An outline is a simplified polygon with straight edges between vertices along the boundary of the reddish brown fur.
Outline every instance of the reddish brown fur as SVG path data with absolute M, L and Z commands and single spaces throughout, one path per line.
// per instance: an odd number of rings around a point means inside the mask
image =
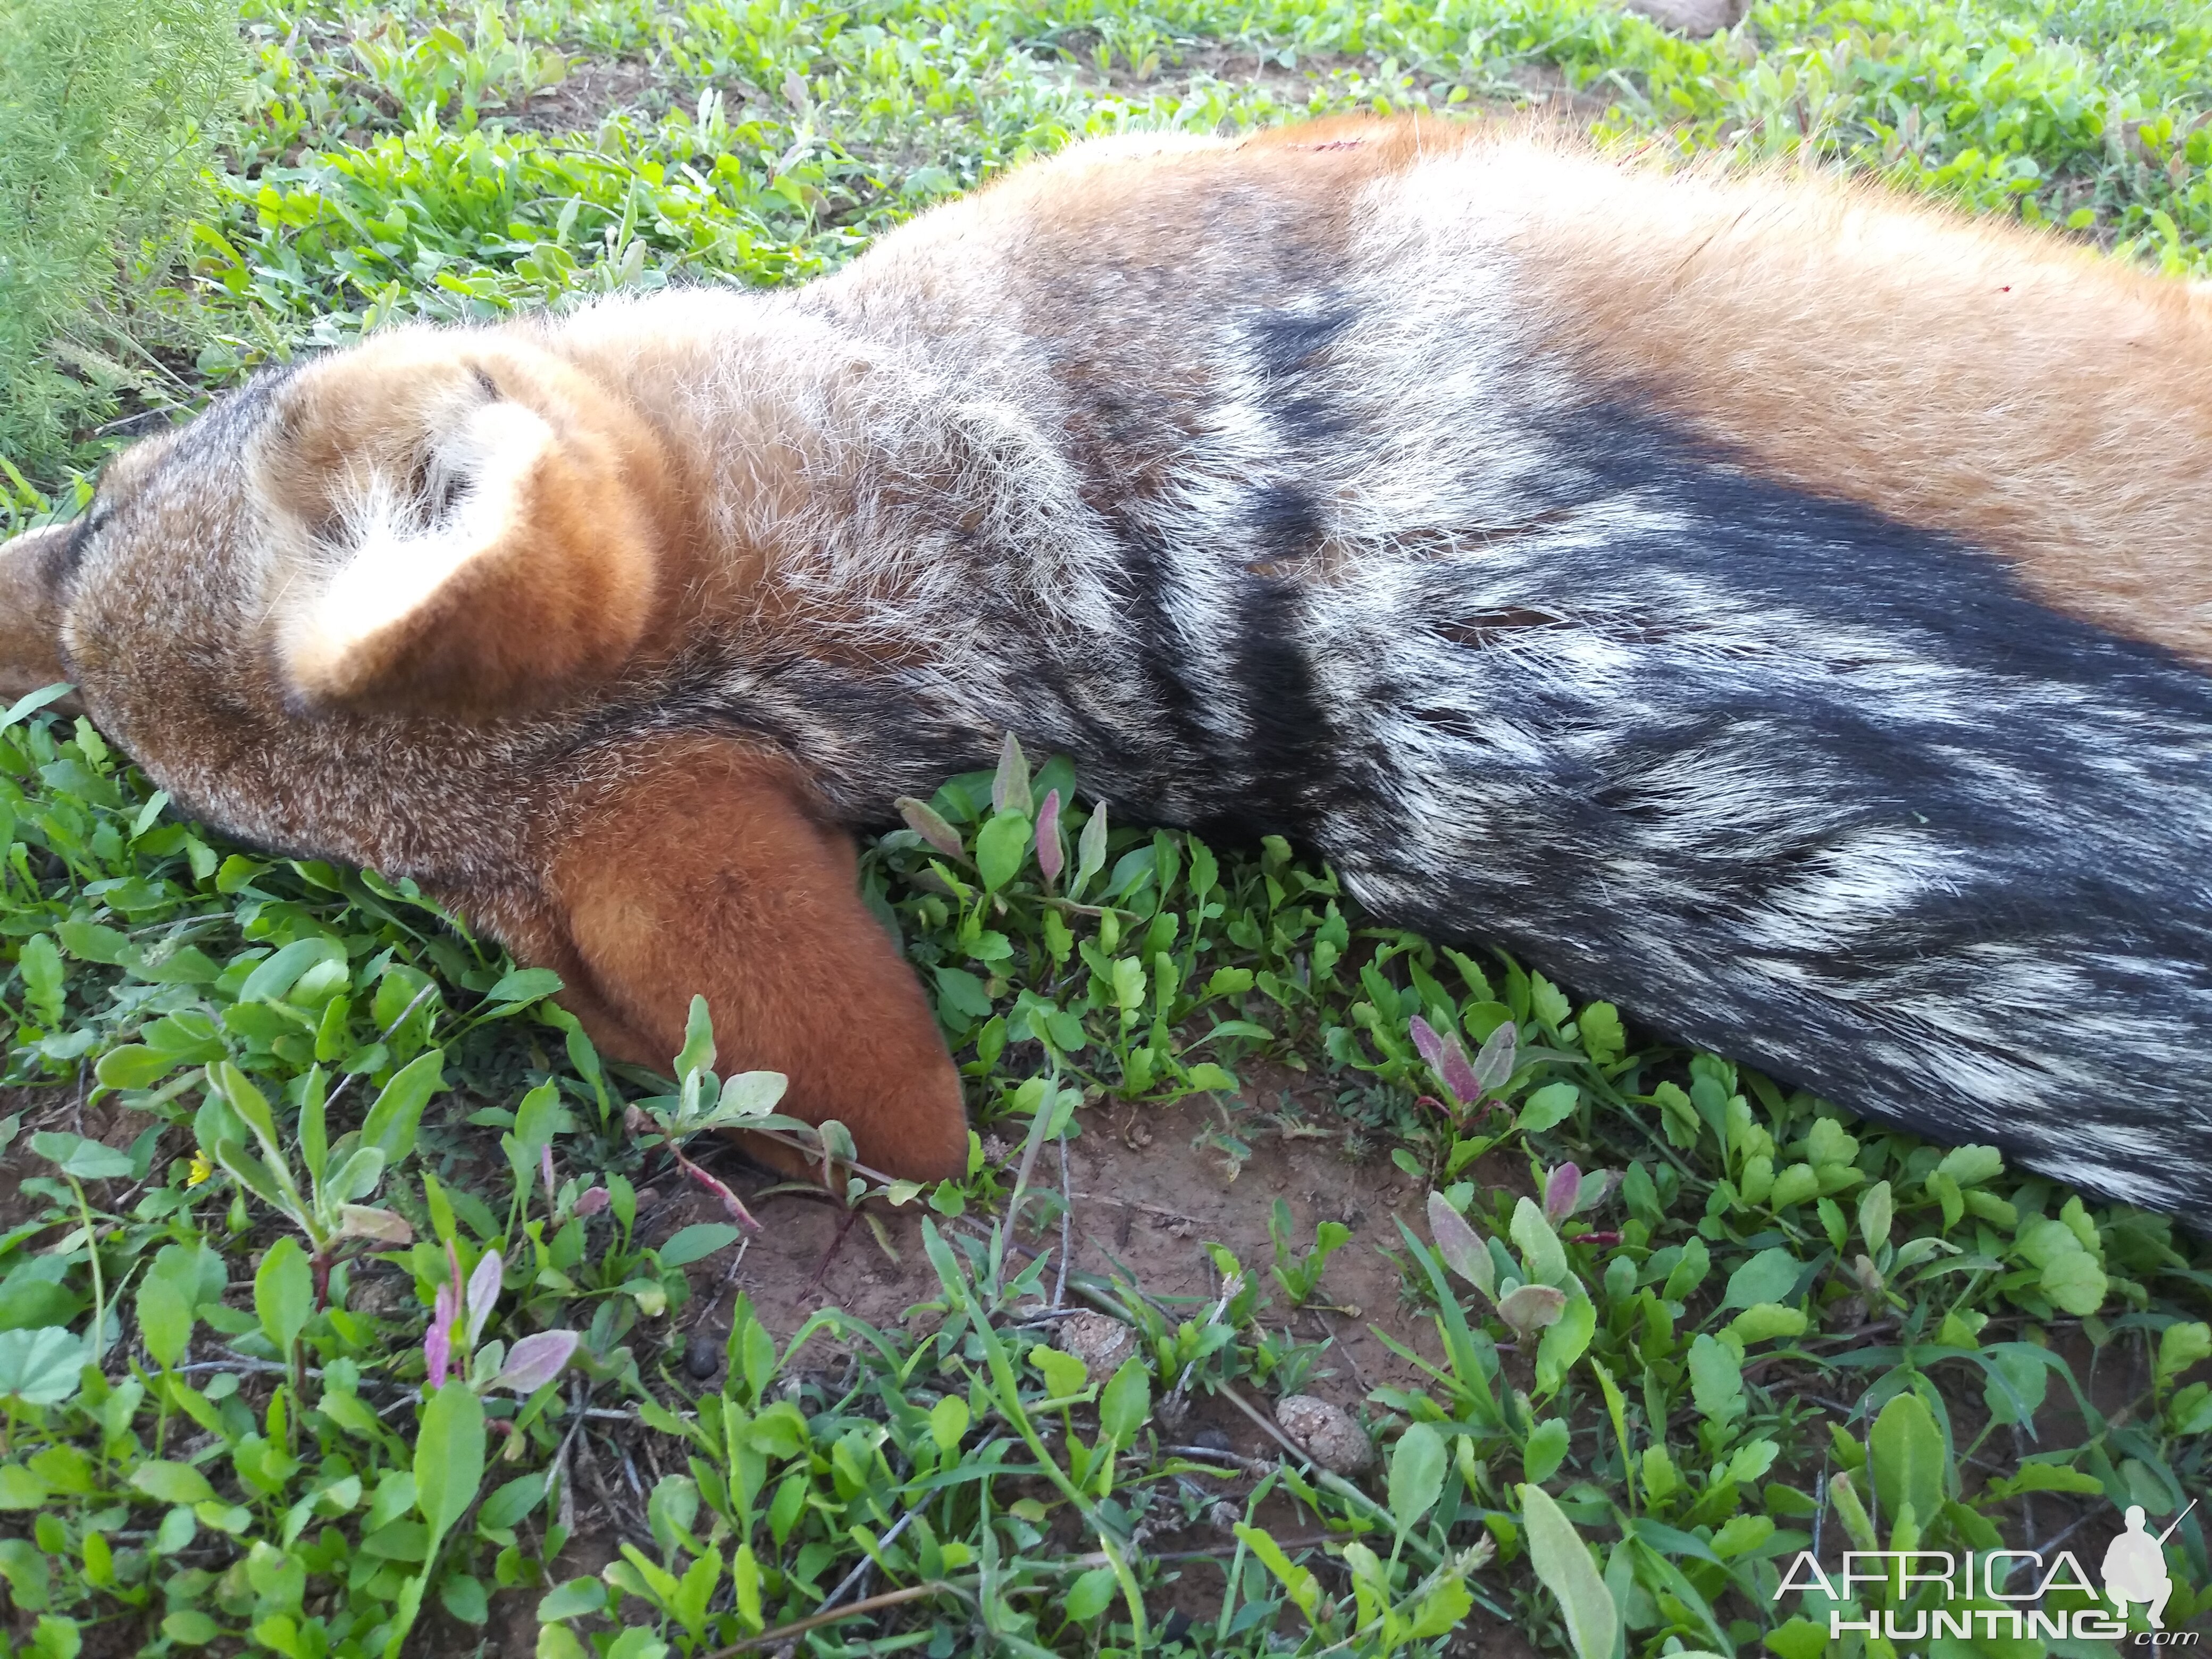
M 270 502 L 311 532 L 333 512 L 337 489 L 370 467 L 405 474 L 414 435 L 440 424 L 439 406 L 481 401 L 480 377 L 551 425 L 555 447 L 532 468 L 514 505 L 508 532 L 497 546 L 470 561 L 426 602 L 331 660 L 294 661 L 302 690 L 317 701 L 362 701 L 453 712 L 526 706 L 621 669 L 647 635 L 674 563 L 666 550 L 689 527 L 672 521 L 671 465 L 653 428 L 605 387 L 547 354 L 505 349 L 495 337 L 457 355 L 444 337 L 410 332 L 372 343 L 344 362 L 308 370 L 289 430 L 289 453 L 263 471 Z
M 860 1162 L 922 1180 L 957 1176 L 966 1165 L 967 1124 L 959 1080 L 920 986 L 890 939 L 858 897 L 852 839 L 811 808 L 811 789 L 789 761 L 718 739 L 685 736 L 623 757 L 618 777 L 588 786 L 555 807 L 542 888 L 472 905 L 524 957 L 555 967 L 568 986 L 562 997 L 612 1056 L 659 1067 L 682 1046 L 688 995 L 704 994 L 724 1042 L 724 1069 L 781 1070 L 790 1082 L 781 1109 L 813 1121 L 835 1116 L 851 1131 Z M 792 1168 L 791 1154 L 764 1144 L 763 1155 Z

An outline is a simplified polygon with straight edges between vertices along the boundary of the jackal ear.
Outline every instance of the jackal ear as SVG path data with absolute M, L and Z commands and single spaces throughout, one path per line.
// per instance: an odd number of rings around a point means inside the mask
M 62 579 L 66 545 L 74 526 L 58 526 L 31 531 L 0 544 L 0 705 L 11 703 L 21 696 L 70 678 L 59 654 Z
M 480 405 L 441 437 L 404 479 L 363 466 L 331 483 L 327 517 L 314 530 L 308 573 L 290 585 L 300 597 L 278 612 L 277 652 L 293 689 L 306 703 L 362 703 L 437 709 L 496 708 L 550 701 L 571 683 L 612 673 L 637 646 L 651 616 L 657 583 L 652 519 L 614 444 L 586 432 L 561 432 L 524 404 L 497 398 Z
M 811 790 L 789 763 L 716 738 L 684 737 L 622 755 L 615 782 L 555 810 L 558 849 L 532 895 L 475 911 L 522 959 L 555 969 L 567 986 L 561 997 L 606 1053 L 664 1071 L 682 1045 L 690 997 L 704 995 L 713 1018 L 721 1073 L 772 1069 L 789 1079 L 781 1110 L 814 1122 L 836 1117 L 853 1133 L 860 1162 L 903 1178 L 937 1180 L 964 1170 L 969 1134 L 960 1081 L 932 1009 L 912 969 L 860 896 L 852 840 L 813 809 Z

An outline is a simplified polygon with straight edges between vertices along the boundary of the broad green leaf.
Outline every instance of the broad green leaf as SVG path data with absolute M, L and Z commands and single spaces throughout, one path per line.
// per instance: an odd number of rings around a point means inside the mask
M 362 1121 L 361 1143 L 383 1152 L 386 1169 L 397 1164 L 412 1150 L 424 1107 L 432 1096 L 443 1088 L 443 1049 L 427 1049 L 391 1078 Z
M 1522 1260 L 1532 1282 L 1564 1289 L 1572 1278 L 1564 1248 L 1542 1212 L 1532 1200 L 1525 1196 L 1518 1198 L 1510 1224 L 1510 1236 L 1522 1252 Z
M 529 1003 L 555 994 L 564 987 L 559 974 L 543 968 L 518 968 L 503 975 L 485 994 L 484 1002 L 488 1007 Z
M 1582 1012 L 1577 1022 L 1579 1040 L 1586 1053 L 1601 1066 L 1620 1058 L 1626 1049 L 1626 1034 L 1617 1009 L 1612 1003 L 1601 1001 L 1589 1004 Z
M 1080 898 L 1089 882 L 1103 866 L 1108 848 L 1109 824 L 1106 803 L 1103 799 L 1095 805 L 1079 839 L 1077 873 L 1069 884 L 1068 891 L 1071 898 Z
M 742 1233 L 738 1227 L 726 1223 L 693 1224 L 680 1230 L 659 1248 L 657 1252 L 664 1267 L 682 1267 L 698 1261 L 737 1242 Z
M 118 1090 L 133 1090 L 150 1087 L 181 1064 L 179 1057 L 142 1045 L 129 1045 L 114 1048 L 100 1057 L 94 1070 L 97 1081 L 104 1086 Z
M 1747 1346 L 1778 1338 L 1801 1336 L 1808 1328 L 1808 1316 L 1803 1311 L 1771 1303 L 1758 1303 L 1746 1309 L 1729 1322 L 1729 1332 Z
M 1567 1297 L 1558 1318 L 1545 1330 L 1536 1354 L 1536 1382 L 1539 1391 L 1547 1395 L 1556 1391 L 1590 1345 L 1596 1327 L 1596 1313 L 1591 1299 L 1577 1286 Z
M 1565 1081 L 1550 1084 L 1529 1094 L 1516 1120 L 1516 1127 L 1525 1133 L 1540 1133 L 1553 1127 L 1573 1114 L 1579 1103 L 1580 1091 L 1576 1085 Z
M 1118 1595 L 1118 1577 L 1109 1567 L 1091 1568 L 1077 1577 L 1066 1594 L 1063 1607 L 1066 1618 L 1078 1623 L 1087 1623 L 1106 1611 Z
M 1767 1633 L 1764 1639 L 1765 1646 L 1780 1659 L 1820 1659 L 1828 1650 L 1830 1638 L 1826 1627 L 1802 1616 L 1789 1620 Z
M 956 1395 L 948 1395 L 937 1402 L 929 1413 L 931 1437 L 940 1451 L 949 1453 L 957 1448 L 970 1423 L 970 1409 L 964 1399 Z M 1115 1382 L 1120 1382 L 1118 1371 Z
M 1728 1346 L 1710 1334 L 1701 1334 L 1693 1340 L 1689 1358 L 1694 1403 L 1700 1414 L 1714 1424 L 1725 1427 L 1747 1409 L 1741 1389 L 1741 1360 Z
M 52 938 L 40 933 L 26 939 L 19 950 L 17 966 L 22 975 L 27 998 L 33 1011 L 48 1025 L 59 1024 L 64 1006 L 66 968 Z
M 1531 1431 L 1522 1451 L 1523 1477 L 1528 1483 L 1539 1484 L 1553 1477 L 1563 1462 L 1570 1448 L 1570 1431 L 1565 1419 L 1552 1418 L 1540 1422 Z
M 703 996 L 695 994 L 689 1003 L 684 1044 L 672 1062 L 672 1074 L 680 1081 L 696 1073 L 710 1072 L 716 1060 L 717 1051 L 708 1003 Z
M 2102 1306 L 2110 1288 L 2105 1271 L 2086 1252 L 2078 1250 L 2056 1256 L 2044 1267 L 2039 1286 L 2051 1302 L 2068 1313 L 2084 1318 L 2095 1313 Z
M 183 1646 L 191 1647 L 204 1646 L 215 1641 L 222 1633 L 221 1628 L 210 1615 L 197 1608 L 185 1608 L 167 1613 L 161 1622 L 161 1633 L 169 1640 Z
M 105 1180 L 130 1176 L 133 1166 L 128 1154 L 85 1137 L 67 1132 L 40 1132 L 30 1136 L 28 1145 L 33 1152 L 56 1164 L 65 1173 L 82 1180 Z
M 1401 1534 L 1411 1529 L 1439 1498 L 1450 1458 L 1442 1437 L 1431 1425 L 1416 1421 L 1403 1431 L 1393 1452 L 1388 1486 L 1389 1510 Z
M 2002 1155 L 1993 1146 L 1969 1145 L 1954 1148 L 1943 1156 L 1936 1169 L 1964 1188 L 1992 1179 L 2004 1170 Z
M 135 1489 L 163 1504 L 190 1504 L 215 1499 L 216 1491 L 200 1470 L 189 1464 L 177 1462 L 149 1460 L 139 1464 L 130 1474 L 130 1483 Z
M 606 1591 L 603 1582 L 594 1577 L 576 1577 L 555 1587 L 539 1600 L 535 1616 L 541 1621 L 550 1622 L 575 1618 L 596 1613 L 605 1605 Z
M 1869 1187 L 1861 1196 L 1858 1207 L 1858 1219 L 1861 1234 L 1869 1252 L 1878 1252 L 1888 1241 L 1893 1226 L 1893 1201 L 1891 1186 L 1887 1181 L 1880 1181 Z
M 550 1144 L 558 1130 L 562 1115 L 558 1086 L 550 1082 L 530 1090 L 516 1106 L 514 1133 L 516 1142 L 534 1158 L 538 1151 Z
M 2212 1325 L 2201 1322 L 2175 1322 L 2161 1333 L 2155 1364 L 2155 1375 L 2160 1386 L 2168 1386 L 2192 1365 L 2212 1356 Z
M 975 866 L 987 891 L 997 891 L 1017 875 L 1028 858 L 1033 831 L 1027 813 L 1010 811 L 997 814 L 978 830 L 975 842 Z
M 1030 1358 L 1043 1376 L 1048 1396 L 1056 1399 L 1067 1398 L 1082 1394 L 1088 1385 L 1088 1373 L 1084 1361 L 1076 1356 L 1049 1347 L 1039 1347 L 1030 1351 Z
M 347 958 L 345 946 L 337 939 L 318 935 L 288 944 L 258 963 L 239 989 L 239 1000 L 247 1002 L 282 999 L 310 969 L 322 963 L 344 963 Z
M 1747 1308 L 1761 1304 L 1783 1304 L 1795 1288 L 1804 1267 L 1787 1249 L 1773 1247 L 1759 1251 L 1730 1276 L 1723 1301 L 1723 1309 Z
M 1522 1522 L 1531 1564 L 1537 1576 L 1559 1604 L 1570 1639 L 1579 1659 L 1612 1659 L 1620 1628 L 1617 1608 L 1581 1539 L 1558 1504 L 1537 1486 L 1524 1483 L 1517 1490 L 1523 1509 Z
M 310 1261 L 297 1239 L 289 1236 L 278 1239 L 267 1251 L 254 1279 L 254 1306 L 263 1330 L 281 1355 L 288 1353 L 312 1312 L 313 1289 Z
M 86 1357 L 83 1340 L 64 1328 L 46 1327 L 0 1332 L 0 1396 L 12 1396 L 34 1407 L 57 1404 L 76 1393 Z
M 1123 1446 L 1133 1445 L 1151 1410 L 1150 1372 L 1142 1359 L 1133 1356 L 1122 1363 L 1107 1384 L 1099 1399 L 1099 1419 L 1102 1433 Z
M 441 1606 L 455 1619 L 465 1624 L 481 1626 L 486 1623 L 489 1616 L 489 1598 L 482 1582 L 472 1576 L 465 1574 L 449 1574 L 439 1584 L 439 1599 Z
M 135 1301 L 140 1334 L 149 1354 L 164 1370 L 173 1366 L 182 1356 L 190 1340 L 195 1321 L 192 1309 L 185 1293 L 168 1276 L 149 1273 L 142 1281 Z
M 1911 1503 L 1917 1516 L 1933 1518 L 1944 1497 L 1948 1466 L 1943 1436 L 1927 1404 L 1909 1389 L 1893 1399 L 1877 1416 L 1869 1436 L 1875 1494 L 1886 1521 L 1900 1514 L 1904 1504 Z
M 544 1498 L 546 1475 L 539 1471 L 506 1482 L 492 1492 L 479 1507 L 477 1518 L 481 1525 L 495 1528 L 510 1528 L 519 1523 Z
M 386 1162 L 383 1151 L 374 1146 L 356 1146 L 340 1167 L 331 1174 L 322 1195 L 325 1203 L 343 1206 L 351 1206 L 373 1194 L 380 1182 Z
M 424 1407 L 413 1460 L 417 1507 L 435 1537 L 442 1537 L 459 1518 L 473 1498 L 483 1471 L 485 1429 L 482 1404 L 463 1381 L 451 1381 L 432 1395 Z
M 60 945 L 72 955 L 82 960 L 106 965 L 127 965 L 136 963 L 142 954 L 127 935 L 113 928 L 88 921 L 73 921 L 60 923 L 54 931 Z

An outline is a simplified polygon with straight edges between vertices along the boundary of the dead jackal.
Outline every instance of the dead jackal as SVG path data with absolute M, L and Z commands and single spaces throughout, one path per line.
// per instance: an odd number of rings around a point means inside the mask
M 60 678 L 185 808 L 252 842 L 410 874 L 568 981 L 567 999 L 611 1053 L 665 1062 L 692 990 L 708 995 L 727 1055 L 789 1073 L 795 1110 L 846 1120 L 866 1162 L 918 1177 L 956 1170 L 966 1138 L 958 1081 L 921 992 L 854 895 L 848 826 L 990 757 L 1003 730 L 1060 750 L 1131 814 L 1289 834 L 1328 856 L 1374 909 L 1443 933 L 1495 940 L 1651 1024 L 1942 1139 L 1994 1140 L 2054 1176 L 2166 1208 L 2212 1200 L 2212 319 L 2192 294 L 2045 238 L 1830 184 L 1667 172 L 1523 131 L 1416 122 L 1088 144 L 921 217 L 839 274 L 790 294 L 684 291 L 485 329 L 407 329 L 250 384 L 188 427 L 118 458 L 82 520 L 18 540 L 0 564 L 0 665 L 15 689 Z

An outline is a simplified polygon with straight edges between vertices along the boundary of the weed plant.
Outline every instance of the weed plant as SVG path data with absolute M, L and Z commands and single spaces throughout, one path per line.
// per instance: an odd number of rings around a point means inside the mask
M 0 1122 L 0 1654 L 265 1652 L 296 1658 L 531 1649 L 549 1659 L 690 1659 L 765 1646 L 813 1654 L 1435 1654 L 1495 1626 L 1578 1659 L 1670 1653 L 1885 1656 L 1921 1646 L 1827 1626 L 1929 1613 L 1934 1585 L 1862 1583 L 1802 1595 L 1802 1550 L 2078 1548 L 2089 1566 L 2129 1504 L 2169 1528 L 2170 1629 L 2212 1610 L 2200 1495 L 2212 1486 L 2212 1256 L 2170 1224 L 2008 1169 L 1991 1148 L 1926 1146 L 1716 1056 L 1672 1051 L 1513 961 L 1378 926 L 1285 843 L 1231 848 L 1115 819 L 1060 758 L 953 779 L 867 847 L 862 880 L 933 996 L 980 1124 L 966 1177 L 926 1188 L 835 1164 L 850 1143 L 777 1117 L 777 1081 L 719 1064 L 701 1016 L 665 1079 L 604 1063 L 550 993 L 401 883 L 231 848 L 179 817 L 94 732 L 31 697 L 0 715 L 0 1001 L 12 1102 Z M 399 316 L 481 317 L 670 282 L 783 283 L 829 268 L 916 207 L 1080 132 L 1280 119 L 1300 107 L 1457 107 L 1541 90 L 1613 135 L 1875 170 L 1985 209 L 2073 225 L 2127 258 L 2201 274 L 2212 241 L 2202 8 L 1775 0 L 1706 42 L 1570 0 L 1047 5 L 524 0 L 504 9 L 247 3 L 254 81 L 189 237 L 200 390 Z M 1197 1306 L 1079 1273 L 1062 1292 L 1128 1325 L 1130 1353 L 1102 1375 L 1058 1344 L 1056 1194 L 1022 1177 L 1046 1142 L 1194 1092 L 1231 1101 L 1260 1061 L 1306 1072 L 1342 1133 L 1395 1164 L 1425 1201 L 1389 1244 L 1437 1337 L 1360 1407 L 1382 1451 L 1372 1474 L 1203 1454 L 1175 1434 L 1182 1401 L 1210 1395 L 1260 1414 L 1330 1363 L 1274 1328 L 1371 1237 L 1274 1218 L 1269 1262 L 1212 1248 L 1223 1295 Z M 807 1150 L 860 1214 L 916 1213 L 936 1291 L 890 1329 L 829 1310 L 780 1341 L 741 1299 L 705 1383 L 676 1332 L 694 1266 L 726 1262 L 748 1221 L 698 1138 L 734 1124 Z M 639 1201 L 646 1179 L 697 1182 L 723 1214 L 648 1244 Z M 14 436 L 19 517 L 70 506 L 82 480 Z M 1949 1659 L 2085 1650 L 1995 1621 L 1933 1646 Z M 1232 1162 L 1275 1127 L 1255 1110 L 1212 1133 Z M 11 409 L 46 373 L 8 358 Z M 165 233 L 115 219 L 126 257 Z
M 189 400 L 196 391 L 162 359 L 187 337 L 190 303 L 173 281 L 186 221 L 216 197 L 204 174 L 211 128 L 225 124 L 245 61 L 235 0 L 7 0 L 0 5 L 0 455 L 16 469 L 12 482 L 59 476 L 74 453 L 77 429 L 112 412 L 122 392 L 161 405 Z

